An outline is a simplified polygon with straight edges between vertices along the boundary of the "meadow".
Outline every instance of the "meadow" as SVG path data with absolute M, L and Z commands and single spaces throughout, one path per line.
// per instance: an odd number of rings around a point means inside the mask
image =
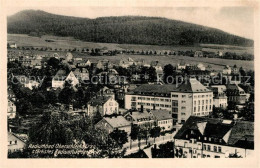
M 181 51 L 191 50 L 195 51 L 204 48 L 211 48 L 217 50 L 224 50 L 226 51 L 243 53 L 244 52 L 253 53 L 253 47 L 230 46 L 226 45 L 202 44 L 195 46 L 165 46 L 143 45 L 126 44 L 104 43 L 97 43 L 80 41 L 70 37 L 59 37 L 55 36 L 45 35 L 41 37 L 34 37 L 26 35 L 20 34 L 8 34 L 8 41 L 13 41 L 19 46 L 36 47 L 40 48 L 45 47 L 51 47 L 53 50 L 57 48 L 59 50 L 61 47 L 62 51 L 60 52 L 58 51 L 34 51 L 43 53 L 50 52 L 52 53 L 57 52 L 61 55 L 65 55 L 64 49 L 71 49 L 76 48 L 81 51 L 83 47 L 84 48 L 92 49 L 93 48 L 101 48 L 111 50 L 119 50 L 126 49 L 139 51 L 142 50 L 169 50 L 174 51 L 183 50 Z M 167 64 L 171 64 L 175 65 L 183 61 L 188 64 L 195 64 L 202 63 L 207 67 L 209 64 L 215 71 L 221 71 L 224 67 L 226 65 L 232 66 L 236 64 L 238 67 L 242 67 L 248 70 L 254 70 L 254 61 L 233 60 L 214 58 L 198 58 L 185 56 L 163 55 L 134 55 L 122 54 L 115 56 L 89 56 L 89 55 L 76 52 L 72 54 L 77 57 L 81 57 L 85 59 L 90 59 L 90 61 L 95 62 L 102 59 L 106 59 L 114 63 L 118 63 L 120 59 L 125 58 L 131 57 L 135 60 L 143 60 L 147 63 L 158 60 L 161 64 L 163 66 Z M 44 40 L 51 40 L 55 42 L 47 42 Z

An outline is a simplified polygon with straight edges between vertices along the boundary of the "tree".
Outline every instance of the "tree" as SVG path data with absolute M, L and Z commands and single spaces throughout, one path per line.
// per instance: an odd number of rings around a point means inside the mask
M 140 127 L 138 125 L 132 124 L 131 129 L 130 138 L 131 136 L 130 145 L 130 150 L 132 145 L 132 139 L 133 141 L 137 140 L 140 129 Z M 140 147 L 139 148 L 140 150 Z
M 51 66 L 52 68 L 57 69 L 59 68 L 59 65 L 60 61 L 54 57 L 52 57 L 47 61 L 47 65 Z
M 153 139 L 154 137 L 154 144 L 155 142 L 155 138 L 159 137 L 160 136 L 161 128 L 157 126 L 153 128 L 150 130 L 150 135 Z
M 124 144 L 128 142 L 128 140 L 127 133 L 123 130 L 115 129 L 114 131 L 109 134 L 111 138 L 115 140 L 120 147 L 122 148 Z
M 254 122 L 254 102 L 247 102 L 243 108 L 238 114 L 239 117 L 243 117 L 244 120 Z
M 147 72 L 149 76 L 149 79 L 152 83 L 153 82 L 156 80 L 157 76 L 156 71 L 154 67 L 149 67 Z
M 99 122 L 101 119 L 102 121 L 102 116 L 100 112 L 96 112 L 92 119 L 93 119 L 93 123 L 95 124 Z
M 68 105 L 72 104 L 72 103 L 75 98 L 75 90 L 74 92 L 73 88 L 69 87 L 65 87 L 64 90 L 63 88 L 58 97 L 58 98 L 60 102 L 65 104 Z
M 165 65 L 163 69 L 164 77 L 164 82 L 167 82 L 165 83 L 170 82 L 168 83 L 174 82 L 170 79 L 172 78 L 168 78 L 170 76 L 173 76 L 174 72 L 174 67 L 170 64 L 166 65 Z M 167 78 L 169 79 L 167 81 Z

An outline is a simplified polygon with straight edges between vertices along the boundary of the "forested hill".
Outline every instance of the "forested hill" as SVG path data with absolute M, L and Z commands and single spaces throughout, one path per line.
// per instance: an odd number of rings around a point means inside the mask
M 153 17 L 134 16 L 112 17 L 104 17 L 93 19 L 55 15 L 43 11 L 27 10 L 8 17 L 8 33 L 25 34 L 42 34 L 42 33 L 60 36 L 71 36 L 77 39 L 92 42 L 117 43 L 140 44 L 163 45 L 192 45 L 198 43 L 203 43 L 226 44 L 234 45 L 253 46 L 253 40 L 247 39 L 226 33 L 220 30 L 180 21 L 163 18 Z

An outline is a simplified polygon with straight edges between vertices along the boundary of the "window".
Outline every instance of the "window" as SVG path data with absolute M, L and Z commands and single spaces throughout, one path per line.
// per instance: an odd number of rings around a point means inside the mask
M 204 111 L 204 106 L 202 106 L 202 111 Z
M 204 137 L 205 142 L 207 139 L 207 137 Z
M 182 106 L 181 109 L 186 109 L 186 107 Z
M 198 112 L 200 112 L 200 105 L 198 108 Z
M 186 101 L 182 101 L 182 103 L 186 103 Z
M 220 156 L 216 155 L 215 154 L 215 158 L 220 158 Z
M 194 98 L 197 98 L 197 96 L 194 96 Z
M 185 98 L 186 96 L 187 95 L 182 95 L 182 98 Z
M 172 112 L 178 112 L 178 108 L 172 108 Z
M 218 147 L 214 146 L 214 152 L 217 152 L 217 148 Z
M 208 104 L 208 100 L 206 100 L 206 104 Z
M 185 113 L 181 113 L 181 115 L 185 115 Z
M 218 152 L 222 152 L 222 150 L 220 146 L 218 148 Z
M 150 98 L 147 98 L 147 100 L 150 100 Z
M 138 100 L 141 100 L 141 97 L 138 97 Z
M 209 138 L 209 141 L 211 141 L 211 138 Z
M 194 112 L 196 112 L 196 107 L 194 107 Z
M 164 99 L 160 99 L 160 101 L 164 101 Z
M 198 100 L 198 105 L 200 105 L 200 100 Z
M 172 106 L 178 106 L 178 101 L 177 100 L 173 100 L 172 102 Z
M 211 147 L 212 146 L 208 145 L 208 151 L 211 151 Z
M 203 146 L 203 150 L 206 150 L 207 149 L 205 143 Z
M 206 96 L 202 95 L 202 99 L 203 98 Z
M 172 97 L 178 97 L 178 95 L 173 94 Z

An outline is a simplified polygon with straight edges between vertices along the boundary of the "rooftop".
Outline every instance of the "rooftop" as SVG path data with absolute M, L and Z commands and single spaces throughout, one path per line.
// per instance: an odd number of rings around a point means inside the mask
M 174 90 L 174 92 L 180 92 L 195 93 L 208 92 L 212 92 L 212 91 L 208 89 L 203 85 L 195 78 L 190 78 L 186 80 L 184 80 L 184 81 L 181 85 Z
M 166 110 L 159 109 L 161 110 L 151 110 L 150 112 L 154 115 L 157 120 L 163 120 L 172 119 L 172 113 L 170 111 Z
M 123 116 L 119 116 L 115 117 L 104 117 L 103 119 L 108 123 L 114 128 L 124 127 L 126 126 L 130 126 L 131 124 L 130 122 L 126 120 Z

